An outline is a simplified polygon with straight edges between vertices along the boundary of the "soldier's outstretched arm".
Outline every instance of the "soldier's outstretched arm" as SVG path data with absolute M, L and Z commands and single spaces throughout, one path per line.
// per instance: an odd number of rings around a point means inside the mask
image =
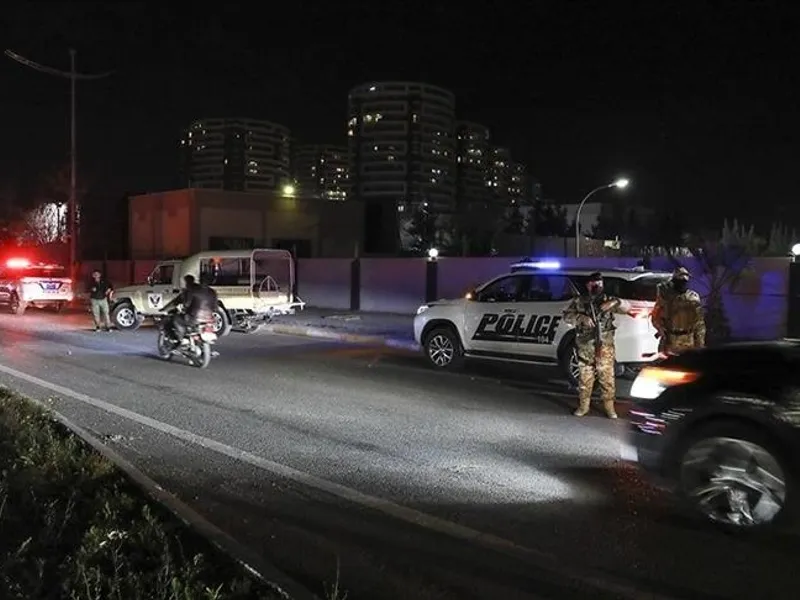
M 611 298 L 605 301 L 601 306 L 601 311 L 606 312 L 610 311 L 616 314 L 631 314 L 631 306 L 628 301 L 618 298 Z

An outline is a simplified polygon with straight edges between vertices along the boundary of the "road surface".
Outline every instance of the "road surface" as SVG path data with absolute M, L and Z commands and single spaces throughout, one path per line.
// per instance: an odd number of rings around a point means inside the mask
M 0 314 L 0 383 L 45 400 L 70 419 L 104 439 L 127 458 L 214 522 L 317 591 L 339 577 L 350 598 L 558 598 L 605 597 L 724 598 L 787 597 L 797 549 L 796 539 L 739 539 L 725 536 L 686 516 L 617 458 L 624 420 L 570 417 L 573 400 L 553 372 L 474 367 L 459 375 L 429 371 L 417 358 L 393 351 L 356 347 L 287 336 L 231 334 L 217 345 L 220 355 L 206 371 L 155 358 L 155 331 L 92 333 L 85 315 L 55 315 L 32 311 L 22 317 Z

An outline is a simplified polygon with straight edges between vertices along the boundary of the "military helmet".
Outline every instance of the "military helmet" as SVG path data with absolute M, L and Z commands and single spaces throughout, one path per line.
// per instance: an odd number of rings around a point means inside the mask
M 678 267 L 674 269 L 672 274 L 672 278 L 675 279 L 689 280 L 690 274 L 688 270 L 684 267 Z

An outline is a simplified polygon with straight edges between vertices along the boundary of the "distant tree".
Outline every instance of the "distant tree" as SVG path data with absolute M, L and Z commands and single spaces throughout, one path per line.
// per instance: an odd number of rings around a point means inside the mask
M 53 243 L 66 241 L 66 206 L 47 203 L 29 210 L 24 216 L 24 230 L 21 234 L 23 243 L 39 246 Z
M 730 338 L 731 331 L 723 301 L 724 291 L 735 289 L 751 265 L 752 258 L 761 254 L 765 246 L 764 240 L 757 236 L 753 227 L 744 227 L 735 220 L 730 223 L 725 220 L 721 231 L 687 236 L 685 242 L 691 256 L 695 258 L 699 267 L 699 272 L 692 273 L 706 283 L 706 290 L 701 290 L 705 304 L 708 343 L 723 342 Z M 671 254 L 671 258 L 676 265 L 682 264 L 681 259 Z
M 567 218 L 567 212 L 565 207 L 556 205 L 549 201 L 542 201 L 536 203 L 529 215 L 529 222 L 527 230 L 537 236 L 542 237 L 564 237 L 569 235 L 569 226 Z
M 526 231 L 526 219 L 519 207 L 513 206 L 507 210 L 504 221 L 504 229 L 505 233 L 517 235 L 524 234 Z
M 505 229 L 505 213 L 503 204 L 489 197 L 484 200 L 475 200 L 463 204 L 455 215 L 452 224 L 454 251 L 462 255 L 482 256 L 489 255 L 493 252 L 496 236 Z
M 403 232 L 407 241 L 403 246 L 415 253 L 423 253 L 433 246 L 436 240 L 436 227 L 437 215 L 432 208 L 425 201 L 412 206 L 410 217 L 407 218 L 407 222 Z
M 778 223 L 773 223 L 770 230 L 767 240 L 765 254 L 769 256 L 786 256 L 790 251 L 792 245 L 798 242 L 797 232 L 794 228 L 789 230 L 788 226 Z

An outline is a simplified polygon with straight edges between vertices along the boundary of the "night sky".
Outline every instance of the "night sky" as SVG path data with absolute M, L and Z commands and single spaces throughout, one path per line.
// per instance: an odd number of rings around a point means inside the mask
M 516 159 L 526 163 L 543 185 L 546 197 L 577 202 L 587 190 L 625 174 L 634 181 L 625 201 L 654 207 L 668 202 L 697 211 L 699 220 L 720 222 L 725 215 L 760 222 L 800 218 L 798 152 L 800 118 L 796 36 L 799 15 L 766 2 L 555 2 L 295 2 L 287 3 L 73 3 L 19 2 L 2 9 L 3 44 L 30 59 L 67 70 L 69 45 L 78 49 L 78 69 L 83 72 L 116 71 L 111 78 L 79 84 L 79 157 L 83 175 L 94 190 L 113 195 L 177 187 L 177 145 L 181 128 L 195 117 L 242 116 L 267 119 L 287 125 L 301 142 L 345 144 L 347 90 L 359 82 L 386 79 L 424 80 L 454 90 L 460 117 L 490 126 L 495 143 L 510 147 Z M 29 69 L 0 56 L 0 186 L 31 186 L 68 159 L 68 82 Z

